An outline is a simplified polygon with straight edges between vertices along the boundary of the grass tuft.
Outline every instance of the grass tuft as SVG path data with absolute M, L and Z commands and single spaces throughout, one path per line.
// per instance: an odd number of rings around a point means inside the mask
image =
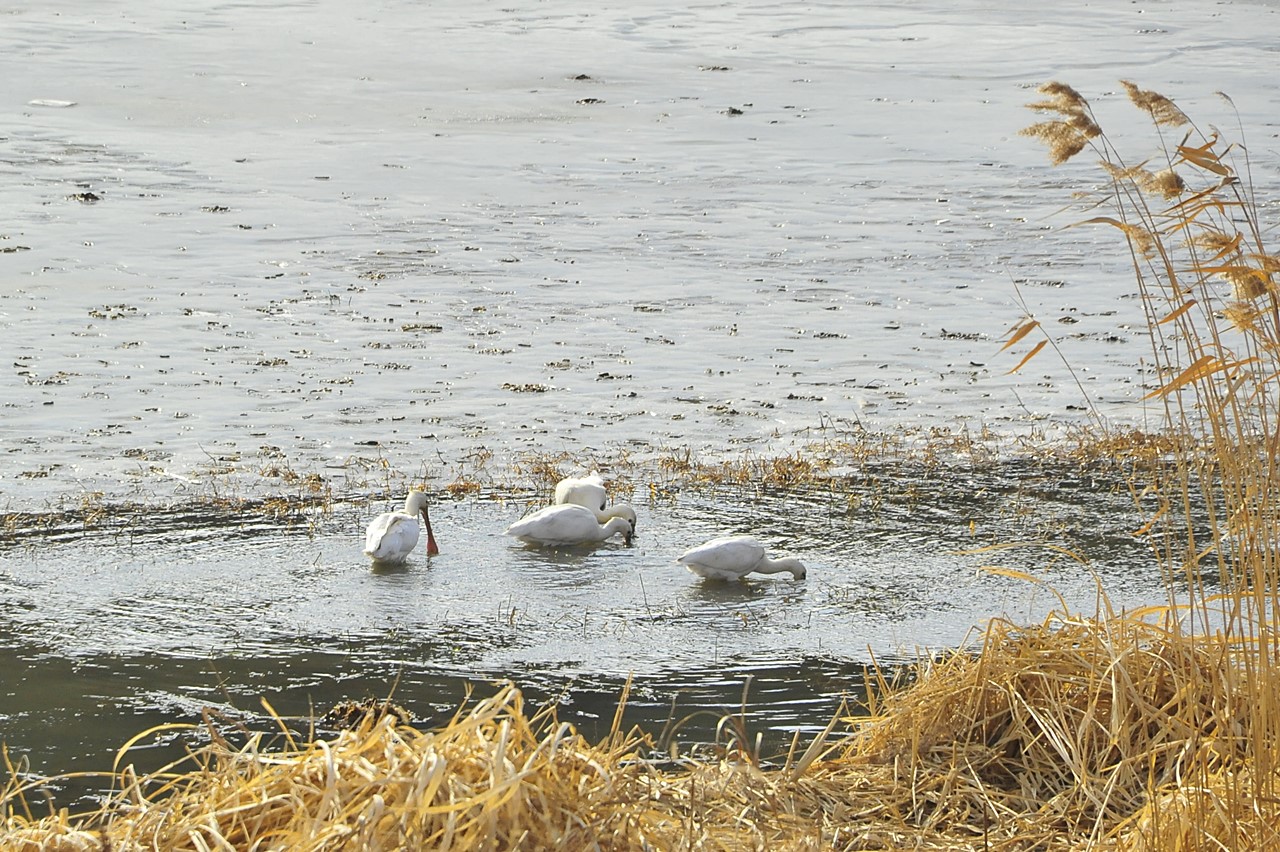
M 419 731 L 377 703 L 342 717 L 351 725 L 330 739 L 299 744 L 287 736 L 254 735 L 237 748 L 217 734 L 189 762 L 141 778 L 121 759 L 116 794 L 94 814 L 32 816 L 17 781 L 1 794 L 0 848 L 325 849 L 491 848 L 728 849 L 1148 849 L 1271 848 L 1280 841 L 1277 825 L 1256 805 L 1255 718 L 1243 695 L 1261 686 L 1249 660 L 1254 651 L 1223 636 L 1189 637 L 1176 626 L 1176 612 L 1098 619 L 1056 615 L 1039 626 L 1021 627 L 999 620 L 988 627 L 980 654 L 958 651 L 924 663 L 903 688 L 878 671 L 870 716 L 843 714 L 777 762 L 762 761 L 739 712 L 726 717 L 720 726 L 727 742 L 718 759 L 661 760 L 647 734 L 621 731 L 619 712 L 608 735 L 593 743 L 556 718 L 554 704 L 531 711 L 511 684 L 461 710 L 436 731 Z

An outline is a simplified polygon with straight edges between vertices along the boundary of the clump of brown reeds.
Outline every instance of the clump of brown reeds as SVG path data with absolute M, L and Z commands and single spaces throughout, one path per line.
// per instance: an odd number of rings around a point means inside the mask
M 1110 214 L 1078 222 L 1116 227 L 1128 241 L 1159 378 L 1147 397 L 1160 404 L 1176 447 L 1162 480 L 1151 484 L 1162 505 L 1157 518 L 1181 514 L 1192 501 L 1203 505 L 1210 518 L 1190 540 L 1163 540 L 1161 562 L 1169 571 L 1169 583 L 1186 582 L 1193 590 L 1203 590 L 1202 566 L 1216 568 L 1228 592 L 1266 589 L 1274 602 L 1279 571 L 1276 542 L 1280 539 L 1280 470 L 1276 464 L 1280 426 L 1280 294 L 1273 277 L 1280 268 L 1280 256 L 1268 250 L 1248 174 L 1246 152 L 1241 146 L 1224 143 L 1217 132 L 1204 136 L 1192 126 L 1177 142 L 1161 141 L 1158 170 L 1148 160 L 1129 166 L 1101 132 L 1091 144 L 1111 182 L 1090 207 L 1105 206 Z M 1187 115 L 1167 98 L 1125 83 L 1132 102 L 1150 116 L 1157 129 L 1190 125 Z M 1267 626 L 1273 620 L 1264 599 L 1243 593 L 1228 629 L 1266 629 L 1268 643 L 1276 639 Z M 1039 325 L 1031 317 L 1016 327 L 1009 340 L 1020 339 Z M 1056 99 L 1029 105 L 1036 110 L 1062 110 Z M 1089 109 L 1077 93 L 1071 110 Z M 1235 162 L 1244 158 L 1244 172 Z
M 368 713 L 359 724 L 333 738 L 298 745 L 287 736 L 282 746 L 269 750 L 259 734 L 237 749 L 220 738 L 194 754 L 195 768 L 178 772 L 176 767 L 140 779 L 127 769 L 120 773 L 121 791 L 98 813 L 72 823 L 64 813 L 34 821 L 13 814 L 13 791 L 4 799 L 9 808 L 0 847 L 122 849 L 425 849 L 587 848 L 612 842 L 634 818 L 603 806 L 612 801 L 643 798 L 635 788 L 644 779 L 633 760 L 639 740 L 618 734 L 601 744 L 589 745 L 568 725 L 525 713 L 520 691 L 508 686 L 432 734 L 395 724 L 396 715 Z
M 271 848 L 297 850 L 344 849 L 575 849 L 786 848 L 797 838 L 803 847 L 832 829 L 811 823 L 790 790 L 818 751 L 797 755 L 784 772 L 763 773 L 738 749 L 739 759 L 690 764 L 687 772 L 661 773 L 645 757 L 650 740 L 637 732 L 619 731 L 624 695 L 611 733 L 600 743 L 588 743 L 571 725 L 557 721 L 551 708 L 527 714 L 520 691 L 509 684 L 434 732 L 396 724 L 396 715 L 371 713 L 335 738 L 299 745 L 287 736 L 274 748 L 267 748 L 261 734 L 235 749 L 214 732 L 212 743 L 192 754 L 192 769 L 169 768 L 141 778 L 128 767 L 119 773 L 120 791 L 97 812 L 72 819 L 64 810 L 37 820 L 25 808 L 24 791 L 34 785 L 13 781 L 0 795 L 0 848 L 100 850 L 142 848 L 180 850 Z
M 850 759 L 895 766 L 902 788 L 912 799 L 894 801 L 915 823 L 962 825 L 992 841 L 1022 839 L 1028 848 L 1117 846 L 1121 848 L 1172 849 L 1214 848 L 1212 838 L 1236 834 L 1251 841 L 1235 848 L 1268 848 L 1280 839 L 1276 826 L 1259 812 L 1220 806 L 1251 803 L 1259 790 L 1249 780 L 1255 717 L 1244 697 L 1267 687 L 1266 680 L 1249 664 L 1252 651 L 1222 636 L 1192 637 L 1177 628 L 1128 617 L 1068 618 L 1060 615 L 1032 630 L 999 621 L 989 626 L 981 654 L 955 653 L 931 664 L 917 687 L 890 696 L 876 721 L 862 729 L 846 754 Z M 1193 779 L 1229 781 L 1231 795 L 1211 804 Z

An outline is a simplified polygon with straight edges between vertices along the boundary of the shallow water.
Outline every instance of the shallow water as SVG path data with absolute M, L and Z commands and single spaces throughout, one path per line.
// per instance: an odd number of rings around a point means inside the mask
M 979 543 L 1027 534 L 1087 552 L 1117 601 L 1159 599 L 1149 562 L 1133 549 L 1125 501 L 1065 474 L 1037 478 L 1009 469 L 990 482 L 957 470 L 936 484 L 918 470 L 884 471 L 890 492 L 916 489 L 934 499 L 884 503 L 868 517 L 822 494 L 783 501 L 733 493 L 645 504 L 638 543 L 561 556 L 519 549 L 497 534 L 526 504 L 472 500 L 437 506 L 445 553 L 402 572 L 371 574 L 355 550 L 371 507 L 360 502 L 296 527 L 245 517 L 191 516 L 192 497 L 292 493 L 309 474 L 340 495 L 384 494 L 419 476 L 434 488 L 527 453 L 646 457 L 671 446 L 708 456 L 786 452 L 831 429 L 984 428 L 1013 435 L 1080 422 L 1083 400 L 1065 371 L 1044 356 L 1017 378 L 997 339 L 1018 317 L 1013 281 L 1044 321 L 1065 331 L 1062 345 L 1103 416 L 1141 423 L 1146 346 L 1135 290 L 1113 234 L 1057 230 L 1069 192 L 1096 179 L 1087 163 L 1052 170 L 1038 145 L 1018 137 L 1035 84 L 1059 77 L 1084 92 L 1116 139 L 1151 144 L 1115 82 L 1126 77 L 1175 97 L 1200 122 L 1236 126 L 1215 89 L 1233 96 L 1254 155 L 1264 211 L 1275 194 L 1276 10 L 1267 5 L 1190 2 L 1115 5 L 867 4 L 410 4 L 391 0 L 361 9 L 334 2 L 246 5 L 53 3 L 6 11 L 0 37 L 5 119 L 0 135 L 0 323 L 9 378 L 0 384 L 0 479 L 6 511 L 41 513 L 71 505 L 151 504 L 157 516 L 118 529 L 15 534 L 0 547 L 1 639 L 13 652 L 0 669 L 4 739 L 44 772 L 94 765 L 139 728 L 217 704 L 256 713 L 259 694 L 290 716 L 355 692 L 396 693 L 418 713 L 455 707 L 465 680 L 515 676 L 541 696 L 565 694 L 575 719 L 608 718 L 623 680 L 638 677 L 633 711 L 642 722 L 737 704 L 748 672 L 761 727 L 779 735 L 825 722 L 871 652 L 891 661 L 962 642 L 972 626 L 999 614 L 1034 620 L 1053 602 L 1049 593 L 975 572 L 980 558 L 956 556 L 978 515 Z M 810 579 L 709 588 L 670 563 L 682 547 L 728 529 L 753 532 L 811 562 Z M 1092 577 L 1060 559 L 1044 570 L 1070 602 L 1092 612 Z
M 1099 580 L 1117 608 L 1163 602 L 1158 570 L 1125 525 L 1127 495 L 1113 483 L 1058 469 L 973 472 L 959 488 L 955 471 L 915 470 L 904 480 L 852 480 L 840 492 L 756 493 L 738 490 L 678 495 L 639 507 L 639 532 L 631 548 L 616 541 L 591 548 L 531 549 L 500 534 L 526 510 L 526 500 L 441 502 L 432 510 L 442 554 L 428 559 L 421 547 L 404 569 L 371 571 L 359 550 L 361 525 L 375 507 L 346 504 L 281 523 L 253 514 L 208 514 L 200 525 L 184 510 L 131 517 L 90 530 L 22 531 L 0 553 L 0 635 L 10 637 L 0 709 L 11 748 L 44 773 L 103 766 L 119 744 L 152 723 L 199 720 L 203 707 L 264 727 L 263 697 L 302 732 L 339 699 L 393 696 L 423 724 L 445 720 L 472 684 L 483 694 L 492 682 L 512 678 L 536 701 L 557 700 L 561 715 L 593 735 L 606 732 L 625 682 L 634 683 L 626 718 L 660 739 L 676 725 L 683 747 L 712 740 L 719 715 L 740 709 L 768 755 L 784 748 L 795 732 L 811 732 L 863 693 L 863 667 L 874 660 L 891 669 L 969 640 L 974 627 L 993 617 L 1036 623 L 1062 598 L 1072 611 L 1095 612 Z M 685 545 L 729 531 L 746 531 L 807 563 L 808 579 L 757 578 L 737 585 L 702 581 L 672 561 Z M 1086 541 L 1095 559 L 1086 566 L 1034 547 L 998 554 L 961 553 L 985 543 L 1033 538 Z M 1032 571 L 1045 588 L 983 572 L 985 564 Z M 169 739 L 164 747 L 134 756 L 144 766 L 174 757 L 182 742 Z

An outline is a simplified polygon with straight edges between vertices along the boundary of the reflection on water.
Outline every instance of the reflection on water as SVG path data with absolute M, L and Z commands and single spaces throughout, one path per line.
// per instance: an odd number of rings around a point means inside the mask
M 47 541 L 35 526 L 0 543 L 0 633 L 6 643 L 0 711 L 6 742 L 40 774 L 108 767 L 114 749 L 147 725 L 178 720 L 197 722 L 206 705 L 253 725 L 263 723 L 262 698 L 300 729 L 340 700 L 392 696 L 426 725 L 449 717 L 471 685 L 483 692 L 508 677 L 591 734 L 605 731 L 627 678 L 634 683 L 625 720 L 685 743 L 712 740 L 719 715 L 746 707 L 746 722 L 770 750 L 784 747 L 792 733 L 824 726 L 845 697 L 863 693 L 863 667 L 872 657 L 892 665 L 928 650 L 962 645 L 975 627 L 994 615 L 1037 622 L 1057 601 L 1049 591 L 976 570 L 992 558 L 954 552 L 989 542 L 1038 539 L 1089 551 L 1096 572 L 1119 607 L 1164 601 L 1157 572 L 1127 523 L 1126 495 L 1110 481 L 1065 477 L 1061 471 L 1010 465 L 991 471 L 870 470 L 835 489 L 773 493 L 727 489 L 689 494 L 640 508 L 643 531 L 630 548 L 613 541 L 587 549 L 527 547 L 501 535 L 514 513 L 509 505 L 479 500 L 436 503 L 432 513 L 442 553 L 429 559 L 421 547 L 401 569 L 372 571 L 360 551 L 362 523 L 381 507 L 338 503 L 331 512 L 288 523 L 232 513 L 151 510 Z M 673 560 L 691 544 L 728 532 L 748 533 L 807 562 L 809 578 L 763 577 L 732 584 L 700 580 Z M 1094 574 L 1029 548 L 1001 554 L 1001 564 L 1038 573 L 1079 610 L 1094 611 Z M 138 759 L 158 763 L 177 754 L 175 743 Z
M 590 597 L 594 586 L 610 583 L 610 571 L 618 565 L 618 551 L 625 551 L 626 546 L 616 542 L 604 542 L 568 547 L 551 547 L 523 544 L 507 538 L 507 550 L 504 554 L 511 570 L 523 581 L 537 587 L 573 596 Z

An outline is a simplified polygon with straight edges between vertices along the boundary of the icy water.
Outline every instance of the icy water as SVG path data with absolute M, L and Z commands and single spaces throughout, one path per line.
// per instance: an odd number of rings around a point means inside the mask
M 581 721 L 605 717 L 628 673 L 637 675 L 637 719 L 654 722 L 740 703 L 745 676 L 762 729 L 783 732 L 825 723 L 873 650 L 891 656 L 960 643 L 972 626 L 1000 613 L 1034 621 L 1052 603 L 1046 594 L 977 573 L 981 559 L 953 556 L 976 517 L 1087 550 L 1119 601 L 1159 597 L 1151 567 L 1127 543 L 1123 500 L 1064 475 L 1007 471 L 989 483 L 955 470 L 924 500 L 869 514 L 819 495 L 645 498 L 637 544 L 555 556 L 514 546 L 498 533 L 528 507 L 523 500 L 458 500 L 436 507 L 444 553 L 398 573 L 371 574 L 357 553 L 363 521 L 389 504 L 359 500 L 297 526 L 191 512 L 192 501 L 217 495 L 271 496 L 315 476 L 344 499 L 384 493 L 415 477 L 434 487 L 530 453 L 643 458 L 676 447 L 707 457 L 788 452 L 829 429 L 986 428 L 1011 436 L 1080 421 L 1083 401 L 1064 371 L 1044 358 L 1017 378 L 997 338 L 1019 317 L 1014 282 L 1062 343 L 1103 415 L 1141 423 L 1144 374 L 1140 308 L 1114 235 L 1057 230 L 1069 192 L 1094 179 L 1088 163 L 1052 170 L 1039 146 L 1017 135 L 1037 83 L 1060 78 L 1082 90 L 1118 141 L 1150 142 L 1116 83 L 1125 77 L 1174 97 L 1194 118 L 1232 133 L 1237 118 L 1213 92 L 1229 92 L 1241 114 L 1265 211 L 1275 192 L 1277 10 L 1257 4 L 775 4 L 387 3 L 371 4 L 56 3 L 4 10 L 0 19 L 0 321 L 7 378 L 0 385 L 0 483 L 5 511 L 54 516 L 68 506 L 154 505 L 123 528 L 19 530 L 0 541 L 0 717 L 4 739 L 43 773 L 96 766 L 134 731 L 215 705 L 256 713 L 260 694 L 292 717 L 353 693 L 396 694 L 424 715 L 456 706 L 464 681 L 513 676 Z M 709 588 L 670 562 L 686 546 L 726 530 L 753 532 L 811 564 L 809 579 Z M 1092 578 L 1054 563 L 1049 580 L 1091 611 Z M 876 472 L 886 494 L 907 494 L 929 477 L 907 470 Z

